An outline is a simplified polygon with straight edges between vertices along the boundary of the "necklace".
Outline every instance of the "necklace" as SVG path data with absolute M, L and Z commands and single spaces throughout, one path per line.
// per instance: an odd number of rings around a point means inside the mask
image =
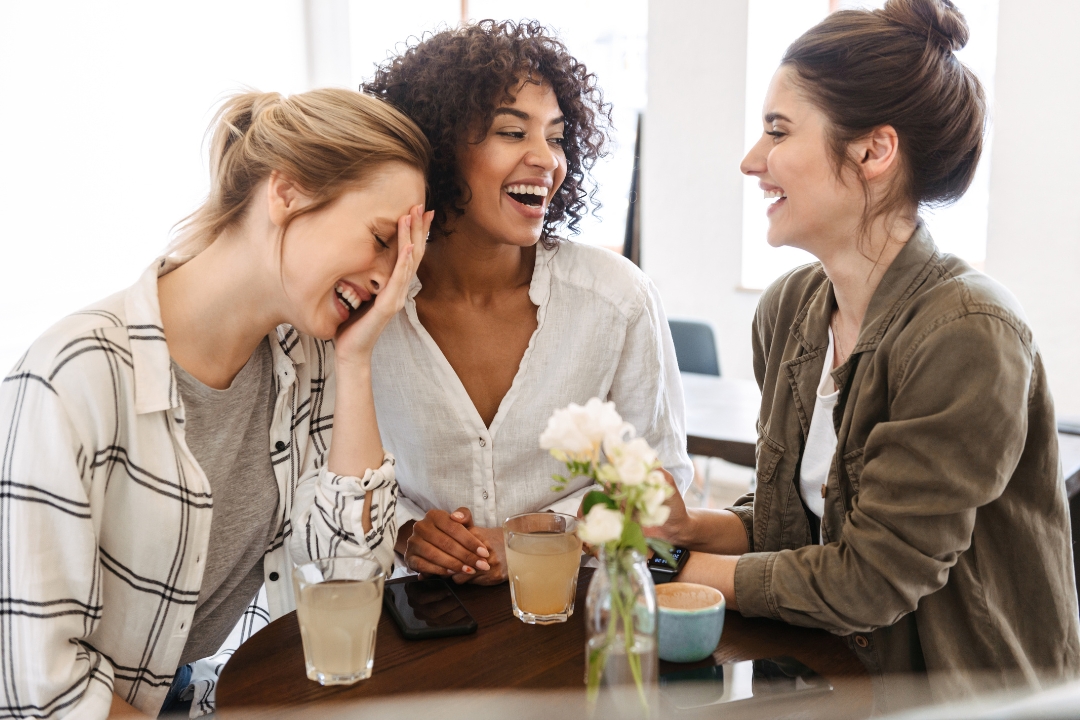
M 830 322 L 833 333 L 833 337 L 838 353 L 838 360 L 837 365 L 841 365 L 847 359 L 847 355 L 840 341 L 840 335 L 836 326 L 836 314 L 834 314 Z

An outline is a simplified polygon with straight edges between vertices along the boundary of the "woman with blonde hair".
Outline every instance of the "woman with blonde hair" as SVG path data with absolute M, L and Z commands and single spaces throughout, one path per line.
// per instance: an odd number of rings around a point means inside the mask
M 252 92 L 230 98 L 218 114 L 212 142 L 210 198 L 187 220 L 171 254 L 156 261 L 133 286 L 60 321 L 39 338 L 0 385 L 0 481 L 5 489 L 0 504 L 0 593 L 6 604 L 0 640 L 0 703 L 11 716 L 104 718 L 111 713 L 175 710 L 191 676 L 190 663 L 217 651 L 263 585 L 271 619 L 294 608 L 290 576 L 294 561 L 330 556 L 364 557 L 388 570 L 394 557 L 395 460 L 383 451 L 373 405 L 370 374 L 372 347 L 386 323 L 400 308 L 423 250 L 431 215 L 423 211 L 429 145 L 411 120 L 382 102 L 347 90 L 317 90 L 288 97 Z M 202 696 L 192 714 L 212 709 Z

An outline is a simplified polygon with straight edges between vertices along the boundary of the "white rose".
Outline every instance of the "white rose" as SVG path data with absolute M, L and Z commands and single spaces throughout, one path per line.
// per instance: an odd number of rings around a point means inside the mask
M 617 540 L 622 536 L 623 522 L 622 513 L 600 504 L 593 506 L 579 525 L 577 533 L 583 542 L 593 545 L 600 545 Z
M 635 486 L 644 483 L 658 461 L 656 453 L 644 438 L 636 438 L 627 442 L 613 446 L 605 444 L 605 450 L 612 464 L 619 474 L 621 483 L 628 486 Z
M 604 402 L 595 397 L 588 400 L 584 407 L 572 404 L 568 407 L 574 412 L 576 421 L 581 431 L 598 447 L 608 435 L 618 432 L 624 425 L 623 420 L 616 410 L 614 402 Z
M 540 448 L 551 451 L 556 458 L 565 462 L 566 454 L 574 455 L 591 454 L 593 450 L 592 442 L 579 428 L 574 419 L 571 406 L 568 408 L 556 410 L 549 419 L 547 427 L 540 437 Z M 556 451 L 561 451 L 562 455 L 556 455 Z
M 650 527 L 664 525 L 670 514 L 670 508 L 663 503 L 674 493 L 673 488 L 668 484 L 661 473 L 655 471 L 650 473 L 648 486 L 642 494 L 639 509 L 639 521 L 643 527 Z
M 657 527 L 665 524 L 670 515 L 670 509 L 667 505 L 662 505 L 652 513 L 639 513 L 639 522 L 642 527 Z
M 583 406 L 572 403 L 567 407 L 554 412 L 548 422 L 547 427 L 540 437 L 540 447 L 548 450 L 559 449 L 573 455 L 591 455 L 607 436 L 616 433 L 624 424 L 612 402 L 603 402 L 598 398 L 592 398 Z

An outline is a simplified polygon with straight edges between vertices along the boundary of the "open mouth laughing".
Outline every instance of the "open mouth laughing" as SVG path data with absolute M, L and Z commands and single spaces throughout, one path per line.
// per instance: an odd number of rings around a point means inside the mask
M 775 202 L 771 203 L 767 210 L 767 215 L 772 213 L 778 208 L 784 204 L 787 198 L 785 191 L 781 188 L 773 187 L 768 188 L 763 188 L 764 192 L 764 198 L 767 200 L 775 200 Z
M 362 290 L 357 290 L 350 284 L 339 281 L 334 288 L 335 295 L 340 304 L 345 310 L 346 315 L 350 314 L 358 309 L 362 303 L 370 300 L 372 296 Z

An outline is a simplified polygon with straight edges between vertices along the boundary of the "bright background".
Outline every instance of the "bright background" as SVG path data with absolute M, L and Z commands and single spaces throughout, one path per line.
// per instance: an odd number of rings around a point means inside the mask
M 461 22 L 462 0 L 267 0 L 101 1 L 0 2 L 0 138 L 0 318 L 0 371 L 9 368 L 33 339 L 61 316 L 129 285 L 166 245 L 172 226 L 195 208 L 208 189 L 203 133 L 220 98 L 243 86 L 289 93 L 326 85 L 355 87 L 408 38 Z M 509 0 L 468 0 L 468 18 L 537 19 L 557 30 L 571 51 L 595 73 L 614 108 L 614 152 L 595 170 L 603 210 L 583 223 L 582 242 L 618 247 L 623 237 L 637 113 L 646 112 L 642 186 L 642 264 L 661 290 L 670 314 L 708 319 L 716 327 L 725 375 L 751 378 L 749 326 L 760 289 L 805 255 L 766 247 L 762 193 L 736 169 L 744 151 L 760 131 L 760 108 L 768 82 L 787 43 L 838 6 L 880 6 L 880 0 L 553 0 L 540 4 Z M 1011 287 L 1027 309 L 1048 367 L 1060 411 L 1080 414 L 1080 329 L 1072 311 L 1080 265 L 1079 205 L 1069 200 L 1069 169 L 1080 164 L 1080 142 L 1064 128 L 1080 111 L 1080 54 L 1073 35 L 1080 24 L 1080 3 L 1066 0 L 955 0 L 972 25 L 972 41 L 960 56 L 983 80 L 993 102 L 990 140 L 972 190 L 959 204 L 928 216 L 931 229 L 941 248 L 961 255 Z

